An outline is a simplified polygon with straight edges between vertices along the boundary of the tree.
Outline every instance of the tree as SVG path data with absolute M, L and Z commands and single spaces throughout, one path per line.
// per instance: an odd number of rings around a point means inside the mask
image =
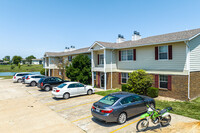
M 22 57 L 20 56 L 13 56 L 12 60 L 13 64 L 19 65 L 17 64 L 20 63 L 22 59 Z
M 18 64 L 18 68 L 20 69 L 21 68 L 21 64 L 19 62 Z
M 133 71 L 133 72 L 129 74 L 128 85 L 129 91 L 132 92 L 136 93 L 137 94 L 143 95 L 147 95 L 147 89 L 152 86 L 152 81 L 153 83 L 151 76 L 147 74 L 145 70 L 136 70 L 138 71 Z
M 32 64 L 32 59 L 36 59 L 36 57 L 32 55 L 31 55 L 27 57 L 26 56 L 26 61 L 30 64 Z
M 5 61 L 10 61 L 10 56 L 6 56 L 2 59 Z
M 73 81 L 78 81 L 85 84 L 90 84 L 91 82 L 91 63 L 89 57 L 86 55 L 79 55 L 74 58 L 73 57 L 72 63 L 68 66 L 66 66 L 66 76 L 72 80 Z

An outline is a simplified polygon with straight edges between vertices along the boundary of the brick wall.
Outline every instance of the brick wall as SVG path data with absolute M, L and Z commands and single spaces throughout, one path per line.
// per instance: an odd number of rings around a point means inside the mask
M 186 75 L 172 75 L 172 90 L 159 89 L 159 95 L 162 96 L 169 97 L 182 100 L 188 100 L 188 76 Z M 155 87 L 155 75 L 152 75 L 153 79 L 153 85 L 151 86 Z
M 191 99 L 193 99 L 199 96 L 200 96 L 200 72 L 191 72 L 190 75 L 190 95 Z

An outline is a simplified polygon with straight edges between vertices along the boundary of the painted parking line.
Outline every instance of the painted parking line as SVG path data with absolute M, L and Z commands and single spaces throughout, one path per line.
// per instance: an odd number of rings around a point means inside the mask
M 70 109 L 74 108 L 85 105 L 89 104 L 94 103 L 94 101 L 92 102 L 86 103 L 78 105 L 73 106 L 59 110 L 54 111 L 56 112 L 60 112 Z M 96 102 L 96 101 L 95 100 L 95 102 Z
M 92 117 L 92 115 L 85 117 L 72 121 L 70 122 L 75 122 L 85 119 Z
M 69 101 L 65 99 L 64 100 L 60 100 L 47 103 L 44 104 L 46 105 L 51 105 L 64 102 Z
M 44 96 L 42 97 L 37 97 L 41 99 L 44 98 L 48 98 L 53 96 Z
M 121 127 L 109 133 L 113 133 L 122 129 L 130 125 L 139 121 L 140 120 L 142 119 L 138 119 L 138 120 L 132 122 Z

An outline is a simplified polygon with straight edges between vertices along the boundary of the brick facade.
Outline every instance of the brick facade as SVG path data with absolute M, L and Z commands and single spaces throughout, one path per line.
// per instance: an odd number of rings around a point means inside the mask
M 200 72 L 191 72 L 190 75 L 190 98 L 193 99 L 199 96 L 200 96 Z
M 171 86 L 172 90 L 163 89 L 159 89 L 159 95 L 162 96 L 169 97 L 182 100 L 187 100 L 188 98 L 188 76 L 186 75 L 172 75 Z M 153 81 L 152 87 L 155 87 L 155 75 L 152 75 Z

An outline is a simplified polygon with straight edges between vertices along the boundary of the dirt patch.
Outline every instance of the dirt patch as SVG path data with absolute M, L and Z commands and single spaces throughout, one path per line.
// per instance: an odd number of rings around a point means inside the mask
M 187 123 L 183 122 L 180 122 L 174 125 L 170 126 L 160 129 L 156 129 L 149 131 L 146 132 L 150 133 L 160 132 L 165 133 L 200 133 L 200 122 L 191 122 Z

